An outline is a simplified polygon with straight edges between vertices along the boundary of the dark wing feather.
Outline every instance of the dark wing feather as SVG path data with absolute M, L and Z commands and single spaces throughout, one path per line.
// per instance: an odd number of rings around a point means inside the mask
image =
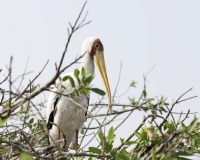
M 53 105 L 53 111 L 52 109 L 47 122 L 47 127 L 49 131 L 52 127 L 52 123 L 49 122 L 54 122 L 54 117 L 56 113 L 57 109 L 56 107 L 58 102 L 60 98 L 60 97 L 58 94 L 54 100 Z
M 87 111 L 85 113 L 85 117 L 87 117 L 87 113 L 89 105 L 90 95 L 90 93 L 87 97 L 88 103 L 87 107 Z

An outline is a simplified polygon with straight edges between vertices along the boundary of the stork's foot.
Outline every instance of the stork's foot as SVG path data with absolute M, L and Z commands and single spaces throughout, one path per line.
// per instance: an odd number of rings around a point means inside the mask
M 80 145 L 78 143 L 76 148 L 76 144 L 75 143 L 71 143 L 70 147 L 72 150 L 76 150 L 77 149 L 77 151 L 80 147 Z

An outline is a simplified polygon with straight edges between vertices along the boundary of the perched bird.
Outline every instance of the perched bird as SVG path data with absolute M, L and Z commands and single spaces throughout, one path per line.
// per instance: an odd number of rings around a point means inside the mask
M 81 94 L 79 97 L 68 97 L 64 95 L 73 93 L 74 89 L 71 84 L 69 80 L 63 81 L 59 80 L 68 75 L 72 77 L 74 81 L 76 89 L 78 89 L 80 85 L 74 75 L 74 72 L 70 72 L 62 75 L 60 77 L 56 82 L 55 86 L 50 94 L 48 101 L 47 108 L 47 118 L 46 116 L 47 123 L 47 127 L 49 130 L 49 140 L 51 145 L 59 145 L 59 140 L 65 139 L 64 143 L 64 147 L 68 147 L 72 143 L 78 145 L 78 131 L 82 126 L 85 120 L 85 115 L 87 107 L 88 107 L 89 101 L 88 95 Z M 80 72 L 83 66 L 87 74 L 94 75 L 95 70 L 94 63 L 95 62 L 98 69 L 102 78 L 104 85 L 106 89 L 109 103 L 111 102 L 111 96 L 109 84 L 107 76 L 105 63 L 104 58 L 104 48 L 99 38 L 95 37 L 89 37 L 83 42 L 82 47 L 82 52 L 83 56 L 81 61 Z M 78 75 L 81 76 L 81 74 Z

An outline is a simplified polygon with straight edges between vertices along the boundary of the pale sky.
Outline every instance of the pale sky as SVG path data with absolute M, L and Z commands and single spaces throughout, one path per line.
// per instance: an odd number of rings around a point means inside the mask
M 121 103 L 128 103 L 128 97 L 139 97 L 143 87 L 143 77 L 155 64 L 155 67 L 148 76 L 147 91 L 148 97 L 154 97 L 159 95 L 163 95 L 168 98 L 170 104 L 184 92 L 193 86 L 193 91 L 188 94 L 185 98 L 191 96 L 200 95 L 200 76 L 199 72 L 200 64 L 200 9 L 199 11 L 200 1 L 196 0 L 190 1 L 182 0 L 154 1 L 125 1 L 89 0 L 84 13 L 89 12 L 87 19 L 92 21 L 92 23 L 78 31 L 74 36 L 71 43 L 63 65 L 69 64 L 76 56 L 81 54 L 81 45 L 85 38 L 92 36 L 98 36 L 101 40 L 104 46 L 105 56 L 108 76 L 112 93 L 114 92 L 118 77 L 121 60 L 123 65 L 120 84 L 117 91 L 117 95 L 124 93 L 133 79 L 138 82 L 137 87 L 132 89 L 118 101 Z M 60 60 L 66 42 L 68 22 L 74 23 L 76 18 L 79 13 L 84 1 L 76 0 L 62 0 L 58 1 L 46 0 L 40 1 L 36 0 L 32 1 L 20 0 L 11 0 L 9 1 L 0 1 L 0 66 L 3 70 L 0 76 L 0 80 L 7 74 L 6 65 L 8 65 L 10 56 L 14 56 L 13 67 L 13 79 L 23 73 L 29 54 L 30 56 L 27 71 L 35 71 L 24 79 L 24 85 L 39 72 L 49 59 L 49 63 L 45 70 L 35 83 L 43 84 L 56 73 L 54 64 Z M 125 137 L 132 133 L 137 125 L 143 117 L 142 113 L 135 112 L 123 127 L 121 131 L 118 131 L 119 136 Z M 200 98 L 198 98 L 183 103 L 176 106 L 175 111 L 187 111 L 188 108 L 193 112 L 198 112 L 200 107 Z M 97 88 L 105 89 L 98 72 L 92 84 Z M 78 64 L 65 71 L 67 72 L 72 71 L 76 68 L 80 68 Z M 91 102 L 95 102 L 97 98 L 96 94 L 92 93 Z M 133 129 L 129 126 L 133 124 Z M 41 95 L 41 99 L 45 98 Z

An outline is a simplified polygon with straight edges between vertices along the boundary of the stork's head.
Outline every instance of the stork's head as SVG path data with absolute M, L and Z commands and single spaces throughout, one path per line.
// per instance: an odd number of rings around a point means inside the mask
M 82 53 L 90 54 L 91 57 L 94 61 L 95 62 L 98 69 L 102 78 L 103 82 L 107 92 L 109 104 L 111 101 L 111 94 L 108 80 L 107 75 L 105 62 L 104 57 L 104 49 L 103 45 L 98 37 L 92 36 L 94 37 L 90 37 L 85 40 L 82 45 Z

